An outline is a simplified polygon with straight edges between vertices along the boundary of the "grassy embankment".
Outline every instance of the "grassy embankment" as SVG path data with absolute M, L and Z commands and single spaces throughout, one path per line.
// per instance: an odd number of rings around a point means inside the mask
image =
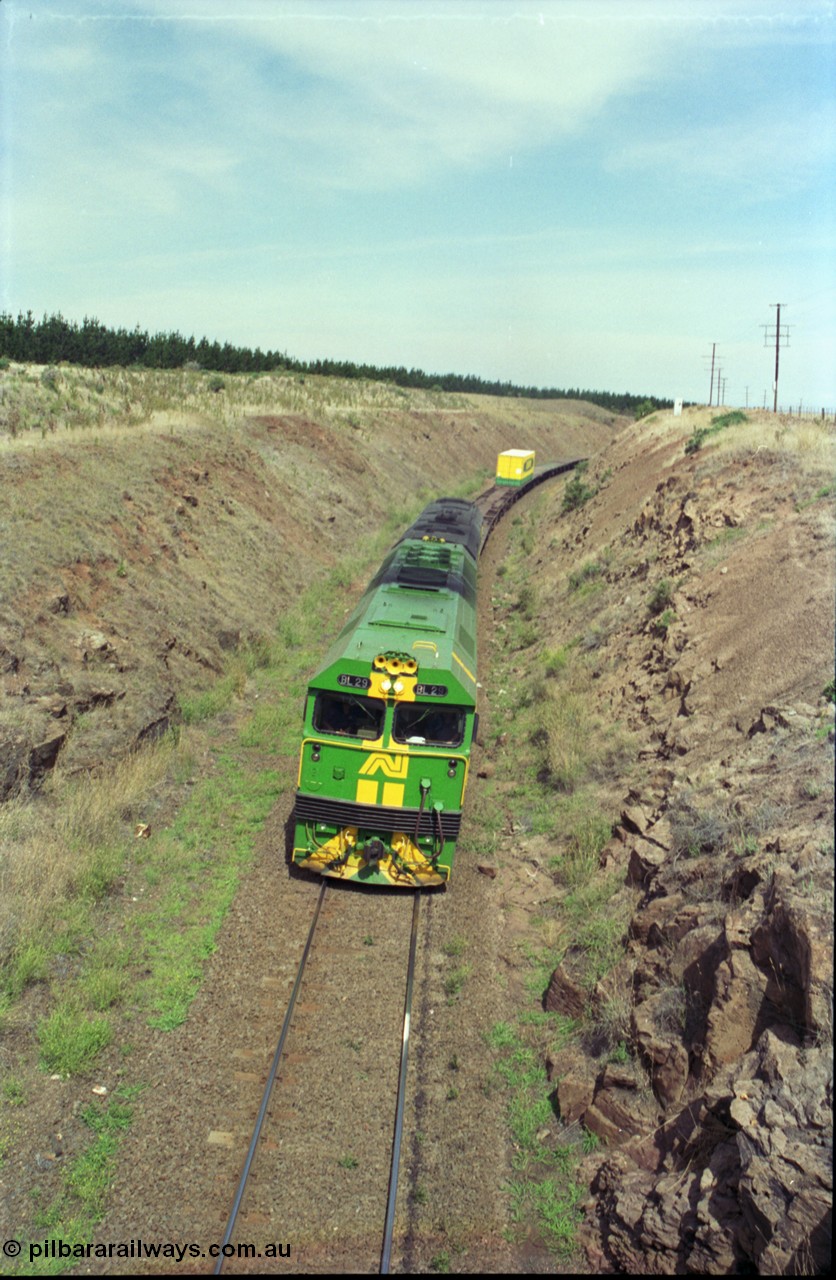
M 499 866 L 520 867 L 520 839 L 536 848 L 555 884 L 549 902 L 532 918 L 530 935 L 521 943 L 527 997 L 515 1020 L 494 1025 L 487 1038 L 496 1055 L 495 1083 L 506 1099 L 515 1173 L 508 1185 L 513 1241 L 532 1233 L 566 1262 L 573 1254 L 582 1198 L 587 1194 L 576 1175 L 580 1158 L 597 1145 L 597 1138 L 583 1131 L 565 1132 L 556 1142 L 552 1093 L 544 1065 L 548 1055 L 586 1031 L 573 1019 L 543 1011 L 542 998 L 552 972 L 570 947 L 578 958 L 581 981 L 590 992 L 618 961 L 631 901 L 617 877 L 600 874 L 599 853 L 610 836 L 618 797 L 611 778 L 625 779 L 631 757 L 630 735 L 598 714 L 592 692 L 598 645 L 596 622 L 602 594 L 600 572 L 586 569 L 573 578 L 573 606 L 562 615 L 564 642 L 553 646 L 544 626 L 534 552 L 538 545 L 538 523 L 547 498 L 541 494 L 524 513 L 513 517 L 508 554 L 501 567 L 493 601 L 497 625 L 492 668 L 485 677 L 494 689 L 485 746 L 495 762 L 495 774 L 482 784 L 481 801 L 469 824 L 466 847 Z M 590 497 L 600 481 L 584 472 L 566 482 L 563 499 L 567 510 Z M 508 833 L 508 811 L 514 813 L 513 834 Z
M 617 638 L 638 631 L 662 641 L 677 619 L 674 598 L 684 583 L 672 581 L 650 555 L 641 599 L 623 589 L 647 554 L 624 539 L 571 566 L 559 561 L 559 518 L 550 545 L 545 549 L 542 516 L 550 499 L 544 493 L 513 520 L 509 550 L 493 599 L 497 627 L 492 672 L 482 665 L 483 680 L 494 689 L 486 740 L 496 771 L 482 785 L 479 808 L 471 811 L 467 837 L 472 852 L 517 871 L 527 856 L 549 873 L 554 887 L 530 914 L 528 937 L 519 945 L 528 970 L 528 1002 L 513 1021 L 494 1026 L 488 1040 L 496 1052 L 497 1079 L 507 1095 L 515 1174 L 508 1189 L 517 1240 L 532 1232 L 563 1259 L 571 1258 L 584 1190 L 575 1179 L 580 1158 L 598 1148 L 599 1138 L 575 1127 L 556 1127 L 546 1061 L 568 1047 L 590 1051 L 600 1062 L 626 1063 L 632 1056 L 629 1001 L 621 984 L 607 982 L 624 960 L 627 926 L 638 896 L 620 874 L 601 869 L 600 857 L 627 792 L 648 782 L 637 738 L 603 711 L 599 690 L 624 662 Z M 744 414 L 709 415 L 684 446 L 687 455 L 712 445 L 701 465 L 707 476 L 726 476 L 739 458 L 768 451 L 798 512 L 832 497 L 833 431 L 818 422 L 750 423 Z M 729 857 L 758 845 L 757 823 L 706 810 L 685 824 L 672 813 L 673 827 L 684 857 L 690 856 L 694 821 L 709 822 Z M 544 1011 L 542 1000 L 553 970 L 568 959 L 573 976 L 588 997 L 585 1013 L 579 1020 Z M 718 532 L 694 558 L 695 573 L 718 563 L 762 529 L 754 524 Z M 587 503 L 611 478 L 600 466 L 572 476 L 563 489 L 562 517 Z M 558 553 L 552 570 L 544 572 L 544 549 Z M 707 895 L 714 891 L 713 883 L 697 886 Z
M 146 1024 L 167 1031 L 184 1021 L 229 905 L 253 855 L 256 839 L 278 794 L 294 785 L 300 708 L 312 657 L 319 654 L 356 593 L 356 582 L 369 576 L 411 512 L 401 507 L 378 532 L 287 610 L 277 634 L 230 656 L 221 678 L 181 699 L 181 726 L 162 741 L 130 755 L 112 769 L 81 779 L 55 772 L 36 804 L 19 798 L 0 808 L 0 886 L 5 904 L 0 975 L 0 1023 L 16 1047 L 13 1062 L 0 1079 L 0 1158 L 9 1155 L 26 1125 L 27 1101 L 37 1088 L 37 1069 L 69 1077 L 91 1075 L 105 1050 L 121 1055 L 120 1084 L 108 1101 L 90 1103 L 81 1113 L 90 1130 L 90 1146 L 62 1169 L 62 1190 L 49 1204 L 33 1203 L 30 1234 L 59 1236 L 67 1242 L 86 1242 L 103 1214 L 117 1145 L 131 1121 L 131 1103 L 145 1083 L 131 1073 L 131 1051 Z M 174 817 L 147 840 L 137 836 L 159 795 L 169 795 Z M 25 1033 L 35 1009 L 35 1044 Z M 416 494 L 411 505 L 416 513 L 428 495 Z
M 246 414 L 285 412 L 307 414 L 314 418 L 356 415 L 358 425 L 364 412 L 404 406 L 439 409 L 462 404 L 462 396 L 440 392 L 408 391 L 386 383 L 315 378 L 292 374 L 217 375 L 197 370 L 154 370 L 118 367 L 96 370 L 62 364 L 56 367 L 11 365 L 3 373 L 3 395 L 0 401 L 0 437 L 36 442 L 67 431 L 120 434 L 144 425 L 157 429 L 171 423 L 182 429 L 184 423 L 230 425 Z

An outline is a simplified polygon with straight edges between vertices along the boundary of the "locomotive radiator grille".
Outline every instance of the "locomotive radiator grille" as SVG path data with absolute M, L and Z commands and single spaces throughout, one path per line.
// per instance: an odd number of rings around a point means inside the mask
M 359 829 L 384 832 L 403 831 L 413 834 L 419 810 L 415 808 L 366 805 L 296 793 L 295 816 L 298 823 L 313 823 L 320 822 L 341 828 L 352 826 Z M 462 816 L 461 811 L 443 811 L 440 815 L 441 827 L 445 841 L 454 841 L 458 838 Z M 428 807 L 421 816 L 419 830 L 420 836 L 434 836 L 437 832 L 437 818 Z

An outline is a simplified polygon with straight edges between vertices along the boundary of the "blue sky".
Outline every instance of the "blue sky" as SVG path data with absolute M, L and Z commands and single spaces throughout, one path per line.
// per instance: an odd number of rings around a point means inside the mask
M 468 373 L 535 386 L 581 387 L 708 400 L 711 343 L 724 372 L 726 404 L 771 404 L 774 355 L 763 342 L 779 301 L 791 344 L 781 352 L 780 401 L 836 408 L 836 16 L 830 0 L 234 0 L 0 0 L 0 308 L 189 334 L 284 351 L 300 359 L 322 357 Z

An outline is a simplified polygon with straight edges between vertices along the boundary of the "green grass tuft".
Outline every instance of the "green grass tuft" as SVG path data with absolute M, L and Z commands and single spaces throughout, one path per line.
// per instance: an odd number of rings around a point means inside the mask
M 565 487 L 562 503 L 562 512 L 566 513 L 579 508 L 595 496 L 597 490 L 586 483 L 585 477 L 588 467 L 587 462 L 581 462 L 575 469 L 572 477 Z
M 88 1069 L 102 1050 L 108 1046 L 113 1035 L 110 1021 L 104 1017 L 88 1018 L 75 1000 L 67 1000 L 59 1004 L 53 1012 L 38 1025 L 36 1034 L 41 1047 L 41 1063 L 45 1070 L 64 1075 L 78 1074 Z

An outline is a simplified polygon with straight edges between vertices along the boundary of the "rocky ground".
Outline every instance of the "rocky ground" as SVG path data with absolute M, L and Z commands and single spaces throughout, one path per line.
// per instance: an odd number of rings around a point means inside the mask
M 619 435 L 596 462 L 609 473 L 597 494 L 572 514 L 546 516 L 541 538 L 558 538 L 539 613 L 552 640 L 566 632 L 547 620 L 568 604 L 567 569 L 597 563 L 600 589 L 593 611 L 597 704 L 635 731 L 644 765 L 600 858 L 632 895 L 624 956 L 592 994 L 619 1054 L 569 1048 L 550 1062 L 560 1116 L 567 1123 L 579 1120 L 606 1144 L 606 1155 L 588 1163 L 591 1188 L 583 1234 L 591 1268 L 629 1273 L 806 1274 L 827 1270 L 831 1247 L 833 823 L 833 537 L 832 436 L 754 415 L 688 454 L 683 445 L 710 416 L 691 411 L 684 427 L 660 415 Z M 576 1015 L 588 996 L 575 979 L 571 946 L 545 993 L 546 1008 Z
M 551 922 L 563 939 L 535 1000 L 575 1034 L 552 1039 L 543 1054 L 553 1104 L 543 1142 L 585 1132 L 584 1218 L 572 1267 L 614 1273 L 807 1274 L 828 1269 L 831 1213 L 834 541 L 832 428 L 753 415 L 686 446 L 713 416 L 702 409 L 626 425 L 585 406 L 459 404 L 428 406 L 285 406 L 263 399 L 232 422 L 149 423 L 93 439 L 13 441 L 0 455 L 6 505 L 1 517 L 21 554 L 4 565 L 0 670 L 4 684 L 0 780 L 8 805 L 41 796 L 55 767 L 80 775 L 159 732 L 197 681 L 223 672 L 226 656 L 280 624 L 282 599 L 347 560 L 361 530 L 390 518 L 393 477 L 409 491 L 450 489 L 510 444 L 595 457 L 572 504 L 563 480 L 532 494 L 491 542 L 480 582 L 483 739 L 451 891 L 434 902 L 417 991 L 416 1045 L 407 1119 L 410 1140 L 395 1257 L 412 1270 L 554 1270 L 554 1254 L 510 1229 L 506 1188 L 514 1157 L 486 1034 L 523 1008 L 530 943 Z M 289 755 L 269 814 L 186 1021 L 174 1031 L 138 1027 L 129 999 L 114 1008 L 125 1024 L 93 1073 L 52 1081 L 37 1070 L 35 1030 L 53 995 L 42 980 L 28 987 L 7 1019 L 3 1061 L 5 1230 L 58 1230 L 33 1212 L 61 1187 L 62 1169 L 83 1143 L 92 1086 L 146 1085 L 115 1163 L 98 1238 L 217 1239 L 267 1065 L 283 979 L 305 930 L 309 883 L 288 874 L 282 849 L 294 778 Z M 533 795 L 555 811 L 578 798 L 577 784 L 557 773 L 548 724 L 515 740 L 522 707 L 555 702 L 562 661 L 576 664 L 590 730 L 613 748 L 583 791 L 604 829 L 593 876 L 612 886 L 601 913 L 617 926 L 612 963 L 591 983 L 581 944 L 565 934 L 568 902 L 559 837 L 536 828 Z M 208 730 L 191 773 L 155 796 L 151 830 L 167 822 L 201 774 L 217 772 L 220 746 L 257 707 L 257 685 L 242 683 L 240 701 Z M 141 864 L 116 885 L 117 909 L 133 912 Z M 552 753 L 526 792 L 519 790 L 526 751 Z M 333 1169 L 350 1218 L 352 1166 Z M 290 1269 L 316 1269 L 329 1261 L 318 1245 Z

